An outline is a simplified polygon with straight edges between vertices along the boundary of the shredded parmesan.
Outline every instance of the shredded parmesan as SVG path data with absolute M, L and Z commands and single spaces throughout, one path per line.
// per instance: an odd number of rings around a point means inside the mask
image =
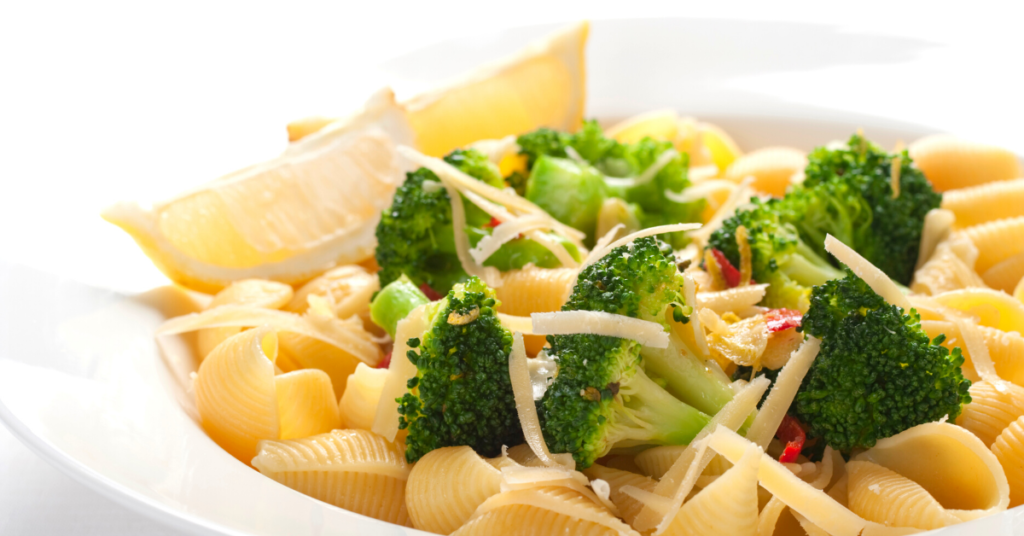
M 580 310 L 537 313 L 532 313 L 533 333 L 539 335 L 555 335 L 588 334 L 615 337 L 634 340 L 645 346 L 656 348 L 667 348 L 669 343 L 669 335 L 660 324 L 653 322 L 605 312 Z
M 749 201 L 754 192 L 751 186 L 753 182 L 753 177 L 747 177 L 738 186 L 704 226 L 697 230 L 690 232 L 689 236 L 698 243 L 701 248 L 707 244 L 712 233 L 719 228 L 726 219 L 735 213 L 739 206 Z
M 467 274 L 478 277 L 492 288 L 499 288 L 502 284 L 502 277 L 500 271 L 493 267 L 485 267 L 475 262 L 469 252 L 470 248 L 468 235 L 465 231 L 466 225 L 465 207 L 459 191 L 451 184 L 444 179 L 442 179 L 448 192 L 452 211 L 452 220 L 456 253 L 462 267 Z
M 725 179 L 711 179 L 695 183 L 680 192 L 674 192 L 670 190 L 664 190 L 664 196 L 671 201 L 679 203 L 689 203 L 702 200 L 706 200 L 709 207 L 713 210 L 717 210 L 721 205 L 716 202 L 716 197 L 714 194 L 725 191 L 732 193 L 737 187 L 736 183 Z M 717 171 L 717 167 L 711 166 L 713 168 Z
M 503 138 L 479 140 L 468 145 L 467 147 L 477 150 L 486 155 L 491 162 L 495 164 L 500 164 L 505 157 L 518 153 L 520 149 L 517 143 L 517 139 L 515 135 L 510 135 Z
M 548 227 L 547 219 L 539 215 L 528 215 L 504 222 L 495 227 L 492 234 L 483 237 L 474 248 L 470 249 L 469 253 L 476 262 L 481 265 L 503 245 L 508 242 L 527 232 Z
M 416 308 L 397 324 L 395 342 L 388 371 L 377 407 L 375 418 L 371 430 L 390 442 L 394 442 L 399 430 L 398 400 L 408 391 L 407 382 L 417 375 L 418 369 L 407 359 L 407 353 L 409 349 L 407 342 L 410 338 L 417 337 L 427 328 L 426 308 L 430 305 L 426 303 Z
M 595 263 L 607 255 L 616 248 L 633 242 L 638 239 L 665 233 L 688 231 L 701 228 L 701 224 L 693 223 L 680 223 L 653 227 L 641 230 L 614 241 L 609 244 L 601 246 L 596 246 L 590 253 L 581 265 L 581 270 Z
M 694 332 L 694 336 L 697 347 L 704 358 L 709 358 L 711 355 L 707 339 L 698 314 L 694 314 L 690 316 L 690 323 Z M 684 298 L 688 304 L 697 304 L 696 293 L 696 285 L 692 277 L 688 274 L 684 274 Z
M 851 248 L 830 234 L 826 238 L 824 244 L 826 250 L 850 268 L 857 275 L 862 279 L 878 294 L 889 303 L 902 308 L 905 312 L 909 312 L 911 308 L 911 303 L 896 284 L 883 272 L 872 264 Z
M 619 178 L 613 177 L 605 177 L 605 182 L 612 186 L 629 188 L 645 184 L 649 182 L 663 169 L 673 160 L 680 155 L 675 149 L 668 149 L 660 154 L 656 160 L 638 176 L 634 177 Z M 567 154 L 571 148 L 567 148 L 566 150 Z
M 503 327 L 513 332 L 518 332 L 529 335 L 529 334 L 533 334 L 533 326 L 531 317 L 518 316 L 501 313 L 497 313 L 497 314 L 499 320 Z
M 807 372 L 817 356 L 820 349 L 820 340 L 813 337 L 808 337 L 778 374 L 775 384 L 750 427 L 746 435 L 753 442 L 762 448 L 767 448 L 768 444 L 774 436 L 794 399 L 799 388 Z
M 947 209 L 936 208 L 928 211 L 925 217 L 919 248 L 918 257 L 915 270 L 919 269 L 930 259 L 940 243 L 948 239 L 955 221 L 955 216 L 953 212 Z M 967 240 L 973 247 L 973 242 Z
M 983 334 L 976 323 L 959 315 L 954 314 L 949 317 L 957 326 L 975 369 L 981 379 L 990 383 L 1000 392 L 1005 393 L 1007 389 L 1005 382 L 999 377 L 992 359 Z
M 533 389 L 530 378 L 525 347 L 521 333 L 515 331 L 512 350 L 509 359 L 509 373 L 519 419 L 522 426 L 526 442 L 534 453 L 547 467 L 560 468 L 568 471 L 575 468 L 575 462 L 570 454 L 552 455 L 544 440 L 533 395 Z
M 764 297 L 768 284 L 759 284 L 719 291 L 696 292 L 697 308 L 705 308 L 713 310 L 720 315 L 730 311 L 735 312 L 742 311 L 759 303 Z
M 900 176 L 902 164 L 902 155 L 900 154 L 904 148 L 904 144 L 902 140 L 899 140 L 896 145 L 895 152 L 897 153 L 892 160 L 890 165 L 891 175 L 891 180 L 892 198 L 897 199 L 900 194 Z

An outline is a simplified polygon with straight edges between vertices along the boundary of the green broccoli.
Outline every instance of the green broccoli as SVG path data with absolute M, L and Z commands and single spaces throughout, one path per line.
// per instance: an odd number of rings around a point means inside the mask
M 661 444 L 686 444 L 733 396 L 725 375 L 708 369 L 678 337 L 670 336 L 670 348 L 665 350 L 645 348 L 633 340 L 597 335 L 577 334 L 549 336 L 549 355 L 555 356 L 559 367 L 557 376 L 538 404 L 545 439 L 554 452 L 571 452 L 579 465 L 587 467 L 612 449 Z M 653 238 L 641 238 L 630 245 L 618 247 L 582 272 L 569 300 L 562 310 L 590 310 L 624 315 L 660 323 L 670 332 L 676 324 L 688 322 L 693 311 L 682 296 L 682 280 L 670 248 Z
M 406 456 L 409 462 L 414 462 L 430 451 L 447 446 L 468 445 L 486 458 L 500 455 L 502 445 L 519 445 L 523 440 L 508 369 L 508 361 L 513 339 L 511 332 L 501 325 L 495 311 L 498 304 L 493 291 L 474 276 L 464 283 L 455 285 L 446 298 L 427 305 L 426 313 L 429 326 L 421 338 L 410 339 L 408 357 L 419 371 L 408 383 L 409 392 L 399 399 L 399 428 L 408 430 Z
M 851 199 L 846 204 L 846 211 L 854 216 L 849 220 L 854 223 L 851 234 L 845 235 L 829 230 L 834 235 L 869 260 L 897 282 L 906 285 L 911 281 L 916 263 L 925 215 L 932 209 L 940 207 L 942 196 L 934 190 L 921 171 L 914 165 L 906 149 L 896 154 L 889 154 L 859 134 L 854 134 L 845 146 L 837 148 L 817 148 L 809 156 L 802 189 L 817 190 L 819 185 L 836 184 L 846 185 L 845 191 L 859 192 L 862 201 Z M 799 212 L 802 232 L 810 234 L 821 228 L 829 228 L 821 224 L 832 218 L 848 218 L 848 214 L 839 216 L 829 211 L 830 204 L 810 204 Z M 899 158 L 899 193 L 894 199 L 892 185 L 892 165 Z M 819 230 L 815 237 L 824 236 Z M 864 210 L 868 214 L 856 214 Z
M 847 268 L 845 277 L 814 288 L 808 313 L 803 317 L 801 330 L 822 340 L 820 352 L 807 374 L 796 397 L 792 410 L 795 416 L 807 426 L 811 437 L 819 437 L 835 449 L 846 452 L 856 448 L 870 448 L 877 440 L 892 436 L 919 424 L 936 421 L 946 416 L 953 422 L 960 413 L 961 406 L 972 401 L 968 392 L 971 382 L 965 379 L 961 370 L 964 359 L 958 347 L 951 352 L 940 344 L 945 338 L 941 335 L 931 341 L 920 327 L 920 317 L 914 309 L 908 312 L 887 303 L 860 278 Z
M 750 209 L 737 211 L 735 215 L 725 220 L 722 226 L 711 235 L 708 247 L 719 250 L 733 266 L 740 266 L 740 255 L 736 237 L 737 228 L 744 226 L 748 233 L 748 242 L 751 248 L 752 276 L 757 283 L 769 283 L 763 304 L 772 308 L 788 308 L 803 311 L 807 310 L 812 287 L 843 276 L 843 272 L 835 268 L 804 241 L 794 225 L 783 220 L 785 200 L 772 199 L 765 202 L 753 197 Z
M 396 192 L 390 208 L 384 212 L 376 230 L 377 242 L 376 259 L 381 268 L 379 275 L 382 286 L 391 283 L 404 274 L 417 286 L 426 285 L 442 295 L 456 284 L 468 280 L 456 253 L 449 195 L 437 176 L 425 167 L 408 174 L 405 181 Z M 547 248 L 524 236 L 508 242 L 483 263 L 504 271 L 520 268 L 530 263 L 547 268 L 560 267 L 560 262 Z M 445 157 L 446 161 L 482 181 L 500 188 L 504 187 L 498 168 L 479 151 L 459 149 Z M 463 197 L 466 214 L 466 230 L 472 246 L 493 231 L 491 216 Z M 574 244 L 558 234 L 549 233 L 552 238 L 564 245 L 571 255 L 578 258 L 580 254 Z
M 622 144 L 605 136 L 595 121 L 586 121 L 579 132 L 572 134 L 543 129 L 519 136 L 520 153 L 527 157 L 528 177 L 523 191 L 525 196 L 561 221 L 586 233 L 591 242 L 595 239 L 595 227 L 599 210 L 604 200 L 610 197 L 626 200 L 643 228 L 672 223 L 699 221 L 705 201 L 679 203 L 671 199 L 671 194 L 678 194 L 690 185 L 687 175 L 688 159 L 687 154 L 679 154 L 672 158 L 650 178 L 643 175 L 673 144 L 646 138 L 634 144 Z M 680 247 L 686 243 L 685 235 L 677 233 L 667 237 L 673 246 Z M 509 177 L 510 184 L 521 184 L 522 175 Z M 642 176 L 644 181 L 634 182 Z
M 430 302 L 427 296 L 404 275 L 380 290 L 373 298 L 370 304 L 370 316 L 374 323 L 381 327 L 393 338 L 399 321 L 403 319 L 414 309 L 419 306 Z

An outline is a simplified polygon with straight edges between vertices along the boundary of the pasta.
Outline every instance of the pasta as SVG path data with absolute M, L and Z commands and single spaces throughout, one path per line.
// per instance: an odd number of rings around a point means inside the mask
M 557 487 L 534 487 L 501 493 L 487 500 L 478 508 L 469 521 L 453 534 L 459 536 L 489 536 L 495 534 L 522 536 L 536 536 L 569 534 L 589 536 L 618 536 L 623 535 L 638 536 L 637 532 L 583 495 L 570 489 Z
M 911 287 L 914 292 L 925 295 L 933 295 L 948 291 L 974 287 L 984 287 L 985 283 L 974 269 L 978 254 L 978 250 L 966 236 L 958 234 L 943 242 L 938 245 L 930 258 L 923 262 L 921 267 L 916 270 Z
M 369 367 L 363 363 L 359 363 L 354 372 L 347 380 L 344 392 L 339 400 L 339 410 L 342 428 L 370 430 L 372 428 L 376 413 L 378 402 L 381 396 L 388 373 L 387 369 L 376 369 Z
M 791 183 L 793 176 L 802 171 L 807 163 L 807 157 L 803 151 L 787 147 L 770 147 L 751 152 L 736 159 L 725 172 L 725 178 L 737 183 L 749 176 L 754 178 L 751 187 L 755 190 L 769 194 L 780 198 Z
M 1005 293 L 983 288 L 972 288 L 952 291 L 934 296 L 934 300 L 940 305 L 961 311 L 972 317 L 976 318 L 979 325 L 997 329 L 1006 332 L 1024 333 L 1024 304 Z
M 992 445 L 992 451 L 1004 470 L 1010 490 L 1009 506 L 1014 507 L 1024 504 L 1024 418 L 1019 417 L 1003 430 Z
M 607 482 L 610 487 L 610 498 L 619 511 L 621 518 L 632 526 L 643 507 L 642 503 L 622 491 L 623 486 L 631 486 L 649 492 L 653 492 L 657 484 L 656 480 L 629 471 L 616 469 L 596 464 L 584 470 L 584 474 L 591 479 L 599 479 Z
M 910 480 L 882 466 L 867 461 L 852 461 L 846 465 L 849 476 L 849 508 L 865 519 L 889 526 L 916 528 L 926 530 L 931 530 L 958 523 L 959 519 L 946 511 L 924 488 Z
M 1016 179 L 986 183 L 976 186 L 951 190 L 944 193 L 941 207 L 954 212 L 957 227 L 968 227 L 997 220 L 1024 216 L 1024 177 Z
M 405 502 L 405 489 L 410 470 L 405 460 L 403 445 L 389 442 L 369 431 L 357 430 L 335 430 L 329 433 L 299 439 L 280 441 L 265 440 L 259 443 L 258 453 L 251 464 L 263 474 L 291 488 L 332 505 L 388 522 L 406 525 L 409 519 Z
M 982 276 L 986 284 L 992 288 L 1006 292 L 1013 292 L 1020 282 L 1024 280 L 1024 251 L 997 263 L 987 270 Z
M 277 309 L 281 307 L 291 299 L 293 292 L 290 286 L 281 283 L 265 280 L 252 279 L 235 282 L 217 293 L 205 309 L 208 310 L 223 305 L 238 305 L 272 309 Z M 231 336 L 240 332 L 243 328 L 237 327 L 220 327 L 199 330 L 197 337 L 197 351 L 200 357 L 204 358 L 219 344 Z
M 576 271 L 568 268 L 544 269 L 532 266 L 505 274 L 502 286 L 495 290 L 500 303 L 498 310 L 503 313 L 516 316 L 528 317 L 534 312 L 551 312 L 558 311 L 567 299 L 576 275 Z M 528 354 L 536 355 L 546 343 L 544 336 L 538 335 L 524 335 L 524 341 Z
M 280 427 L 279 439 L 301 438 L 328 432 L 340 427 L 340 415 L 336 397 L 329 378 L 322 370 L 307 369 L 279 375 L 274 378 Z
M 976 268 L 979 273 L 984 273 L 997 264 L 1024 252 L 1024 242 L 1019 239 L 1024 231 L 1024 217 L 1014 217 L 1016 218 L 1005 219 L 988 222 L 963 229 L 962 233 L 973 242 L 979 252 Z
M 1002 392 L 990 383 L 985 381 L 974 382 L 970 389 L 972 402 L 964 406 L 961 414 L 957 419 L 957 424 L 972 432 L 987 446 L 991 446 L 1002 431 L 1018 418 L 1024 414 L 1024 388 L 1015 385 L 1005 386 Z
M 440 534 L 450 534 L 463 525 L 483 502 L 501 491 L 501 472 L 467 446 L 442 448 L 432 451 L 419 460 L 410 473 L 406 486 L 406 502 L 413 525 L 420 529 Z
M 1020 386 L 1024 386 L 1024 337 L 1016 333 L 1008 333 L 994 328 L 979 326 L 978 330 L 983 336 L 985 345 L 994 364 L 996 373 L 1002 378 Z M 976 380 L 980 377 L 975 370 L 970 351 L 964 344 L 959 328 L 955 323 L 942 321 L 922 321 L 922 327 L 929 336 L 934 338 L 940 335 L 947 336 L 942 344 L 948 348 L 960 348 L 965 358 L 963 369 L 966 376 L 970 379 Z
M 909 153 L 928 179 L 939 191 L 943 191 L 974 186 L 981 184 L 1018 178 L 1024 175 L 1016 156 L 1012 152 L 996 147 L 966 141 L 945 135 L 933 135 L 920 139 L 909 146 Z

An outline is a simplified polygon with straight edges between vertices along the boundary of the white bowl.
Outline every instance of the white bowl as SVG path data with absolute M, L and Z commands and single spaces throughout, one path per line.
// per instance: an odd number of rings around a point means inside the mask
M 189 376 L 195 365 L 184 338 L 153 339 L 153 331 L 164 319 L 193 310 L 193 297 L 171 286 L 130 297 L 8 262 L 0 262 L 0 419 L 33 451 L 76 479 L 117 502 L 192 534 L 312 535 L 321 534 L 427 534 L 387 524 L 316 501 L 264 477 L 228 455 L 207 437 L 195 420 Z M 588 116 L 611 119 L 667 106 L 721 124 L 745 149 L 780 143 L 808 149 L 863 127 L 871 138 L 887 145 L 942 128 L 940 113 L 930 127 L 904 121 L 914 113 L 883 119 L 874 116 L 881 105 L 873 86 L 895 70 L 909 74 L 892 88 L 892 98 L 909 102 L 930 94 L 926 79 L 912 75 L 929 69 L 921 54 L 930 44 L 905 38 L 847 33 L 830 26 L 714 20 L 638 20 L 595 22 L 588 53 Z M 513 50 L 552 27 L 514 29 L 488 38 L 450 42 L 432 46 L 383 65 L 400 92 L 408 92 Z M 1019 534 L 1024 532 L 1024 510 L 1018 509 L 937 532 L 947 536 L 977 534 Z

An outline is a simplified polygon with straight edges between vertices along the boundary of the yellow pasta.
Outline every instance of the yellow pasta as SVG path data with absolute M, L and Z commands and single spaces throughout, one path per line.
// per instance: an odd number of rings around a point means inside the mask
M 848 484 L 849 509 L 865 519 L 889 526 L 918 528 L 925 530 L 931 530 L 958 523 L 959 519 L 951 514 L 923 488 L 914 482 L 884 467 L 870 462 L 860 461 L 851 461 L 846 466 L 849 477 Z
M 332 269 L 302 286 L 284 306 L 284 310 L 297 313 L 304 313 L 308 308 L 308 296 L 313 295 L 323 297 L 327 299 L 337 317 L 345 319 L 357 314 L 368 318 L 369 304 L 373 294 L 380 288 L 378 278 L 360 265 L 346 265 Z
M 612 515 L 608 510 L 598 505 L 580 493 L 565 487 L 532 487 L 525 489 L 513 490 L 496 495 L 484 502 L 476 511 L 471 519 L 453 534 L 459 536 L 545 536 L 549 535 L 614 536 L 628 535 L 638 536 L 637 532 Z
M 933 295 L 952 290 L 974 287 L 985 287 L 985 282 L 977 273 L 974 268 L 978 255 L 977 249 L 969 239 L 961 234 L 957 234 L 939 244 L 929 259 L 916 270 L 910 289 L 918 294 Z
M 690 535 L 695 536 L 716 536 L 726 534 L 739 536 L 756 534 L 758 522 L 758 471 L 762 453 L 761 449 L 751 446 L 732 468 L 715 480 L 682 506 L 663 534 L 670 536 Z
M 996 147 L 962 140 L 946 135 L 931 135 L 916 141 L 909 146 L 909 154 L 938 192 L 974 186 L 981 184 L 1018 178 L 1023 175 L 1017 157 L 1010 151 Z
M 280 421 L 280 439 L 289 439 L 305 437 L 328 432 L 340 427 L 340 415 L 337 401 L 329 377 L 320 370 L 311 369 L 296 371 L 280 375 L 275 378 L 278 413 Z
M 510 315 L 527 317 L 533 312 L 549 312 L 558 311 L 568 298 L 576 273 L 572 268 L 545 269 L 532 267 L 509 272 L 504 275 L 502 286 L 496 289 L 496 296 L 499 301 L 498 311 Z M 536 355 L 547 341 L 543 335 L 524 335 L 524 342 L 529 355 Z
M 1000 377 L 1017 385 L 1024 386 L 1024 337 L 1016 333 L 1008 333 L 994 328 L 979 326 L 979 330 L 983 336 L 991 358 Z M 935 321 L 922 321 L 922 328 L 929 336 L 933 338 L 941 334 L 947 336 L 942 345 L 950 349 L 959 347 L 965 358 L 965 363 L 962 368 L 965 377 L 975 382 L 979 377 L 975 370 L 970 354 L 961 336 L 959 328 L 953 322 Z
M 1006 292 L 1013 292 L 1020 282 L 1024 280 L 1024 251 L 1006 259 L 996 264 L 987 270 L 982 276 L 986 284 L 992 288 Z
M 660 480 L 676 461 L 683 451 L 687 449 L 687 445 L 665 445 L 663 446 L 656 446 L 645 450 L 636 455 L 634 459 L 636 465 L 640 467 L 644 475 Z
M 992 450 L 1005 472 L 1010 488 L 1010 499 L 1009 506 L 1014 507 L 1024 504 L 1024 417 L 1020 417 L 1005 428 L 992 445 Z
M 991 446 L 999 435 L 1007 426 L 1018 418 L 1024 415 L 1024 389 L 1015 385 L 1006 386 L 1005 392 L 1000 392 L 990 383 L 986 381 L 979 381 L 971 384 L 970 391 L 972 402 L 963 406 L 961 415 L 957 419 L 957 425 L 961 426 L 972 432 L 982 440 L 986 446 Z
M 282 332 L 279 336 L 282 354 L 287 355 L 289 359 L 297 369 L 316 369 L 321 370 L 329 376 L 335 393 L 344 393 L 348 377 L 355 372 L 357 365 L 362 362 L 359 358 L 342 349 L 313 338 L 293 333 Z
M 258 453 L 251 464 L 265 475 L 284 485 L 317 499 L 350 511 L 392 523 L 407 525 L 409 519 L 404 499 L 406 482 L 411 471 L 405 459 L 403 444 L 390 443 L 372 432 L 360 430 L 335 430 L 329 433 L 299 439 L 280 441 L 260 441 Z
M 470 518 L 477 507 L 490 497 L 499 493 L 501 485 L 501 472 L 467 446 L 438 448 L 423 456 L 413 467 L 406 485 L 406 503 L 413 526 L 419 529 L 440 534 L 451 534 Z
M 592 480 L 599 479 L 608 483 L 610 488 L 610 499 L 618 509 L 621 517 L 631 526 L 644 505 L 632 497 L 621 491 L 622 486 L 632 486 L 648 492 L 653 492 L 658 483 L 654 480 L 645 476 L 627 471 L 607 467 L 596 464 L 583 471 L 586 476 Z
M 277 351 L 277 335 L 267 328 L 254 328 L 231 337 L 215 348 L 200 366 L 194 384 L 197 408 L 203 428 L 218 445 L 244 463 L 249 463 L 255 454 L 258 442 L 263 439 L 278 439 L 280 431 L 274 375 L 274 363 Z
M 998 329 L 1005 332 L 1011 332 L 1024 333 L 1024 304 L 1003 292 L 982 288 L 969 288 L 942 293 L 934 296 L 934 300 L 940 305 L 961 311 L 977 318 L 979 325 Z
M 944 193 L 941 206 L 953 212 L 956 218 L 955 225 L 959 227 L 968 227 L 995 220 L 1024 216 L 1024 178 L 994 182 L 966 188 L 951 190 Z
M 388 373 L 388 369 L 378 369 L 372 368 L 363 363 L 358 363 L 354 373 L 348 378 L 344 392 L 339 402 L 340 417 L 342 428 L 371 430 L 375 418 L 377 408 Z
M 292 298 L 293 292 L 291 286 L 281 283 L 267 280 L 251 279 L 233 283 L 219 292 L 207 306 L 206 310 L 223 305 L 244 305 L 263 308 L 276 309 L 280 308 Z M 218 327 L 199 330 L 197 337 L 197 351 L 200 358 L 204 358 L 219 344 L 228 338 L 242 331 L 241 327 Z
M 787 147 L 768 147 L 751 152 L 736 159 L 725 172 L 725 178 L 737 183 L 748 177 L 755 177 L 751 185 L 755 190 L 770 194 L 776 197 L 782 197 L 791 183 L 792 177 L 799 172 L 803 170 L 807 163 L 807 157 L 803 151 Z
M 961 232 L 972 241 L 979 251 L 979 256 L 975 268 L 980 273 L 984 273 L 997 264 L 1024 252 L 1024 240 L 1020 240 L 1024 233 L 1024 217 L 1017 217 L 1013 218 L 998 220 L 965 228 Z

